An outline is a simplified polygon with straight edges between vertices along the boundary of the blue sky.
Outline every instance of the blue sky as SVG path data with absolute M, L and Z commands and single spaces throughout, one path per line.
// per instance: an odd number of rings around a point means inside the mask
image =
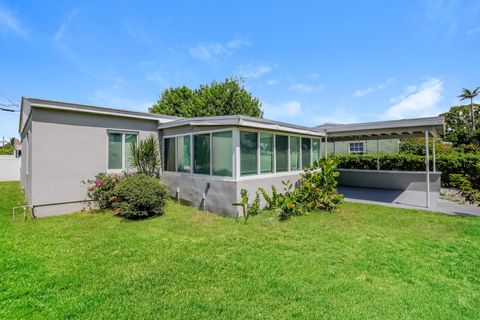
M 328 121 L 344 123 L 436 115 L 456 103 L 461 88 L 480 86 L 480 1 L 270 1 L 236 1 L 167 2 L 117 1 L 0 1 L 0 92 L 18 103 L 21 96 L 26 96 L 145 111 L 166 87 L 186 85 L 191 87 L 239 74 L 246 78 L 246 87 L 262 101 L 265 117 L 311 126 Z M 18 115 L 0 112 L 0 137 L 17 135 Z M 0 97 L 0 103 L 7 103 L 4 97 Z

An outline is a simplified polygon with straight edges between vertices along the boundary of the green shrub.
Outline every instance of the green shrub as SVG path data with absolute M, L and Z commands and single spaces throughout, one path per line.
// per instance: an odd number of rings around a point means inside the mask
M 476 154 L 451 153 L 447 154 L 439 154 L 436 158 L 436 169 L 442 173 L 441 181 L 443 187 L 451 187 L 450 174 L 461 174 L 469 179 L 476 188 L 480 183 L 480 168 L 478 167 L 480 162 L 480 155 Z M 380 170 L 425 171 L 425 156 L 406 154 L 379 154 Z M 354 169 L 368 169 L 375 170 L 377 167 L 377 156 L 374 154 L 351 155 L 337 155 L 336 157 L 339 161 L 339 168 Z M 430 156 L 430 168 L 433 168 L 433 160 Z
M 288 219 L 293 216 L 300 216 L 305 214 L 307 210 L 301 201 L 299 194 L 299 189 L 293 187 L 292 183 L 289 181 L 282 181 L 284 188 L 284 193 L 282 197 L 282 203 L 280 207 L 279 220 L 283 221 Z
M 263 211 L 262 210 L 260 206 L 260 195 L 258 191 L 254 194 L 256 195 L 254 200 L 253 203 L 249 204 L 249 200 L 248 191 L 245 189 L 241 189 L 240 193 L 241 195 L 241 202 L 239 203 L 233 203 L 234 206 L 240 206 L 242 207 L 243 215 L 245 223 L 247 222 L 250 216 L 259 214 Z
M 283 195 L 279 193 L 274 185 L 271 186 L 272 191 L 271 195 L 264 189 L 263 188 L 259 188 L 259 190 L 263 197 L 266 203 L 264 210 L 273 210 L 279 208 L 283 202 L 282 196 Z
M 336 170 L 336 168 L 339 162 L 335 159 L 330 158 L 326 159 L 322 159 L 314 162 L 313 166 L 305 168 L 303 173 L 301 175 L 301 184 L 299 192 L 300 201 L 309 211 L 318 210 L 334 210 L 343 200 L 343 196 L 337 193 L 337 178 L 339 174 Z
M 480 190 L 476 189 L 472 186 L 472 182 L 467 179 L 467 178 L 460 174 L 453 174 L 450 176 L 450 180 L 452 184 L 452 185 L 460 190 L 460 194 L 464 197 L 467 202 L 474 205 L 480 205 Z
M 116 197 L 115 206 L 118 215 L 130 219 L 138 219 L 162 215 L 164 212 L 164 207 L 167 196 L 167 191 L 166 187 L 159 179 L 142 174 L 136 174 L 127 176 L 120 180 L 114 189 L 114 193 Z
M 113 209 L 113 205 L 116 199 L 114 192 L 115 187 L 122 177 L 121 175 L 115 174 L 100 173 L 95 176 L 95 179 L 91 180 L 83 181 L 83 183 L 87 185 L 87 195 L 88 199 L 94 201 L 98 208 L 104 210 L 109 209 Z

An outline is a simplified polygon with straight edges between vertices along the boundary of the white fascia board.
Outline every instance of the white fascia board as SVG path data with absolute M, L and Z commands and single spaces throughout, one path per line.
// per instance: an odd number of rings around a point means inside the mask
M 34 107 L 38 108 L 58 110 L 85 113 L 108 115 L 129 118 L 133 118 L 158 121 L 160 123 L 164 123 L 173 121 L 176 119 L 165 119 L 153 117 L 144 116 L 136 115 L 129 115 L 120 113 L 97 110 L 86 110 L 74 108 L 63 106 L 59 106 L 39 103 L 30 104 L 33 109 Z
M 322 138 L 325 134 L 323 132 L 310 130 L 304 130 L 302 129 L 289 127 L 276 124 L 269 124 L 246 120 L 240 120 L 239 122 L 239 126 L 251 127 L 275 131 L 279 131 L 295 133 L 316 136 L 322 136 Z

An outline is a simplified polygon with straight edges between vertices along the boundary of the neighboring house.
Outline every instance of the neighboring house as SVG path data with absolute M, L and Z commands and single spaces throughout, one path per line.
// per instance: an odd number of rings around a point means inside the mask
M 380 140 L 361 140 L 339 141 L 332 141 L 328 142 L 328 154 L 367 154 L 386 153 L 399 153 L 399 147 L 400 139 L 384 139 Z M 315 127 L 316 129 L 321 130 L 331 129 L 335 127 L 341 128 L 344 124 L 330 123 L 326 123 Z
M 238 210 L 232 203 L 240 201 L 240 189 L 246 189 L 251 195 L 260 187 L 270 190 L 272 184 L 282 191 L 282 180 L 297 181 L 302 169 L 321 157 L 325 151 L 325 139 L 331 137 L 337 141 L 367 141 L 396 138 L 405 135 L 419 136 L 427 132 L 436 135 L 443 130 L 443 118 L 439 117 L 338 126 L 334 128 L 312 128 L 258 118 L 242 116 L 228 116 L 193 118 L 183 118 L 29 98 L 22 98 L 22 103 L 19 130 L 22 140 L 22 158 L 21 181 L 29 204 L 33 206 L 36 217 L 68 213 L 78 211 L 86 207 L 86 186 L 81 182 L 92 178 L 99 172 L 121 172 L 129 170 L 129 142 L 138 142 L 152 134 L 159 139 L 162 151 L 163 169 L 162 179 L 169 188 L 170 195 L 190 203 L 201 209 L 235 216 Z M 354 144 L 352 151 L 359 152 L 362 147 Z M 414 179 L 424 179 L 421 174 Z
M 14 139 L 14 146 L 12 154 L 8 155 L 0 155 L 0 181 L 15 181 L 20 179 L 20 169 L 21 159 L 20 161 L 21 153 L 21 144 L 19 140 Z

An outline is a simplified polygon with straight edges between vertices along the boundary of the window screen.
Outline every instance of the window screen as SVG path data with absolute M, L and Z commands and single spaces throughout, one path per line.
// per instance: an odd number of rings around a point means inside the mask
M 320 139 L 312 139 L 312 161 L 319 161 L 320 159 L 320 152 L 321 148 L 320 143 Z
M 240 131 L 240 172 L 241 176 L 248 175 L 252 175 L 257 174 L 257 132 L 250 132 Z
M 124 153 L 125 160 L 125 164 L 126 168 L 132 168 L 134 165 L 132 159 L 132 155 L 131 151 L 132 145 L 137 143 L 137 134 L 133 134 L 127 133 L 125 135 L 125 148 L 124 146 L 125 154 Z
M 290 139 L 290 169 L 293 170 L 298 170 L 300 167 L 300 138 L 291 136 Z
M 288 136 L 278 135 L 276 135 L 275 138 L 276 160 L 276 172 L 283 172 L 288 171 Z
M 177 137 L 177 171 L 180 172 L 190 172 L 191 168 L 190 141 L 190 136 L 181 136 Z
M 363 154 L 364 152 L 364 143 L 362 142 L 351 142 L 349 145 L 349 152 L 352 154 Z
M 309 138 L 301 138 L 302 159 L 302 169 L 305 168 L 310 165 L 311 147 L 311 139 Z
M 194 136 L 194 172 L 201 174 L 210 174 L 210 134 L 200 134 Z
M 122 164 L 122 133 L 108 133 L 108 169 L 122 169 L 123 165 Z
M 225 132 L 218 132 L 212 133 L 212 171 L 213 175 L 222 176 L 232 176 L 232 131 L 227 131 Z
M 265 133 L 260 133 L 260 161 L 261 173 L 272 173 L 274 168 L 273 145 L 274 138 L 273 134 Z
M 175 138 L 171 137 L 173 138 L 168 138 L 164 139 L 164 170 L 167 171 L 175 171 Z

